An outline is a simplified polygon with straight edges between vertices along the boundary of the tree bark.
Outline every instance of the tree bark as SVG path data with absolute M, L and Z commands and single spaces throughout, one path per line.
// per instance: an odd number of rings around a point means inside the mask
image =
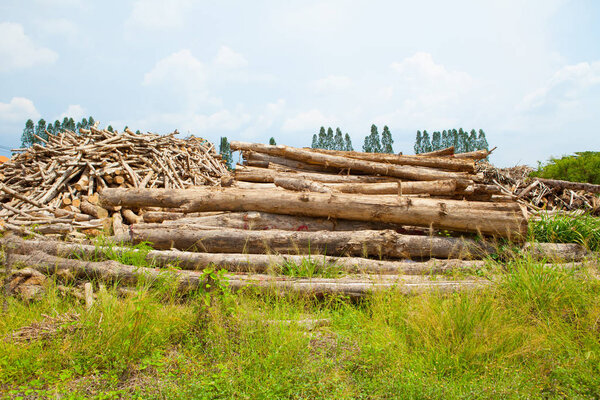
M 187 251 L 197 251 L 210 253 L 291 254 L 324 254 L 332 256 L 353 256 L 387 258 L 479 258 L 493 252 L 494 248 L 468 239 L 404 235 L 390 230 L 374 231 L 339 231 L 299 232 L 275 230 L 255 231 L 232 229 L 213 229 L 196 225 L 162 226 L 158 228 L 141 225 L 131 225 L 126 236 L 115 239 L 133 243 L 150 242 L 155 249 L 167 249 L 174 248 Z
M 306 191 L 324 193 L 332 193 L 335 191 L 330 188 L 320 183 L 311 181 L 309 180 L 293 178 L 275 177 L 274 182 L 275 186 L 283 188 L 288 190 L 299 191 Z
M 296 160 L 250 151 L 243 151 L 243 155 L 246 165 L 253 167 L 264 168 L 269 168 L 274 167 L 277 169 L 282 169 L 300 172 L 315 172 L 319 173 L 326 172 L 334 174 L 340 173 L 343 169 L 334 167 L 311 164 Z
M 565 262 L 580 261 L 589 255 L 587 250 L 581 245 L 573 243 L 530 243 L 532 242 L 524 244 L 523 251 L 530 253 L 535 259 L 545 259 L 551 261 Z
M 287 172 L 270 169 L 245 166 L 238 166 L 235 171 L 235 179 L 239 181 L 269 183 L 273 183 L 276 177 L 289 178 L 305 179 L 323 183 L 366 183 L 389 182 L 397 182 L 398 180 L 393 178 L 387 177 L 363 175 L 330 174 L 306 172 Z
M 234 141 L 230 144 L 232 150 L 253 151 L 303 162 L 311 164 L 363 172 L 369 174 L 395 177 L 410 180 L 418 180 L 467 179 L 478 180 L 481 178 L 462 172 L 450 172 L 424 167 L 405 165 L 397 165 L 374 162 L 313 152 L 306 150 L 280 145 L 275 146 Z
M 478 150 L 470 152 L 460 153 L 455 153 L 453 157 L 455 158 L 464 159 L 468 159 L 479 160 L 484 159 L 490 155 L 496 148 L 497 147 L 495 147 L 490 150 Z
M 399 165 L 405 165 L 418 166 L 464 172 L 474 173 L 475 169 L 474 161 L 467 159 L 445 158 L 422 154 L 416 155 L 402 155 L 383 153 L 372 153 L 349 151 L 342 151 L 319 149 L 312 149 L 304 148 L 313 152 L 356 159 L 375 162 Z
M 180 190 L 172 189 L 137 189 L 105 188 L 101 194 L 101 203 L 108 205 L 121 205 L 125 207 L 153 207 L 174 208 L 181 207 L 184 212 L 215 211 L 259 211 L 280 214 L 297 215 L 365 221 L 386 222 L 405 225 L 419 226 L 508 237 L 517 240 L 527 233 L 527 220 L 525 214 L 517 203 L 501 203 L 503 204 L 381 195 L 376 196 L 348 194 L 302 193 L 278 190 L 258 190 L 227 188 L 213 188 Z
M 535 178 L 536 180 L 541 182 L 548 186 L 553 187 L 557 187 L 562 189 L 581 190 L 592 193 L 600 193 L 600 185 L 587 183 L 573 182 L 561 180 L 557 180 L 540 178 Z
M 84 213 L 92 216 L 95 218 L 100 219 L 107 218 L 108 216 L 108 211 L 105 209 L 97 205 L 93 204 L 86 200 L 82 200 L 80 206 L 80 210 Z
M 325 185 L 343 193 L 351 193 L 375 195 L 388 194 L 408 195 L 409 194 L 428 194 L 434 196 L 450 196 L 455 194 L 460 187 L 464 187 L 467 185 L 461 182 L 459 187 L 456 180 L 442 180 L 438 181 L 420 181 L 369 183 L 334 183 Z
M 354 278 L 287 278 L 268 275 L 241 275 L 229 274 L 224 276 L 229 288 L 234 291 L 252 287 L 263 290 L 319 296 L 337 294 L 353 297 L 362 297 L 378 290 L 397 290 L 406 295 L 426 291 L 443 291 L 452 292 L 457 290 L 478 288 L 491 284 L 485 280 L 444 281 L 425 277 L 405 275 L 394 276 L 384 275 L 359 276 Z M 76 278 L 88 280 L 92 279 L 125 285 L 134 285 L 142 279 L 146 283 L 152 284 L 165 280 L 177 282 L 177 291 L 185 293 L 205 287 L 210 283 L 200 271 L 168 271 L 124 265 L 114 261 L 93 262 L 60 258 L 39 252 L 28 255 L 13 255 L 10 261 L 12 265 L 18 264 L 25 265 L 46 275 L 64 274 L 68 273 Z
M 450 147 L 430 152 L 424 153 L 416 154 L 416 156 L 431 157 L 451 156 L 454 155 L 455 150 L 454 145 Z

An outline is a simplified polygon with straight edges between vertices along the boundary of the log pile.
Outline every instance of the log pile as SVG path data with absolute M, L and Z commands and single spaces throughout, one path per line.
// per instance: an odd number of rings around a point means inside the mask
M 102 231 L 111 225 L 109 214 L 117 212 L 116 208 L 107 209 L 99 205 L 99 192 L 104 188 L 116 187 L 129 188 L 171 188 L 182 189 L 192 186 L 219 184 L 221 177 L 227 175 L 228 171 L 210 143 L 200 138 L 180 139 L 175 138 L 176 132 L 163 136 L 155 134 L 136 134 L 129 130 L 121 133 L 93 128 L 89 130 L 80 130 L 80 134 L 68 131 L 55 135 L 49 135 L 48 140 L 37 138 L 44 144 L 35 144 L 31 147 L 12 150 L 18 154 L 0 166 L 0 215 L 5 229 L 44 234 L 66 234 L 78 231 L 88 234 Z
M 497 168 L 487 163 L 479 163 L 478 168 L 479 172 L 484 174 L 484 180 L 487 184 L 496 186 L 502 193 L 527 207 L 530 213 L 534 215 L 544 214 L 549 215 L 566 212 L 572 214 L 590 213 L 594 215 L 600 215 L 600 185 L 530 177 L 533 168 L 525 166 L 519 166 L 511 168 Z

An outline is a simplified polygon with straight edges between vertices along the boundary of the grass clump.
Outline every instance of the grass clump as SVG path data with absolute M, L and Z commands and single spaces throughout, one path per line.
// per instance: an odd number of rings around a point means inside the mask
M 341 277 L 344 273 L 342 267 L 335 264 L 327 262 L 324 256 L 322 260 L 309 256 L 302 259 L 300 263 L 293 261 L 287 261 L 275 267 L 275 272 L 278 274 L 299 278 L 314 278 L 318 277 L 325 278 L 336 278 Z
M 577 243 L 585 246 L 592 251 L 600 251 L 600 218 L 595 217 L 588 215 L 575 216 L 562 215 L 548 216 L 542 215 L 539 219 L 529 220 L 529 235 L 539 242 L 566 243 Z

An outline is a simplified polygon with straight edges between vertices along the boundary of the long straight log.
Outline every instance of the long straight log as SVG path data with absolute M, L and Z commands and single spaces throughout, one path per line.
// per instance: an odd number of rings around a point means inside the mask
M 330 188 L 320 183 L 307 180 L 303 179 L 289 178 L 277 177 L 274 181 L 275 186 L 283 188 L 288 190 L 301 191 L 306 191 L 324 193 L 332 193 L 335 191 Z
M 413 275 L 385 276 L 374 275 L 349 278 L 328 279 L 324 278 L 285 278 L 267 275 L 245 275 L 225 274 L 230 289 L 234 291 L 251 287 L 271 291 L 289 292 L 317 296 L 339 294 L 354 297 L 362 297 L 378 290 L 396 290 L 407 295 L 424 291 L 445 291 L 450 292 L 463 289 L 474 289 L 489 285 L 488 280 L 443 281 L 436 277 L 418 277 Z M 130 266 L 113 261 L 92 262 L 60 258 L 39 252 L 28 255 L 14 254 L 10 260 L 11 265 L 25 265 L 46 275 L 68 274 L 81 279 L 93 279 L 125 285 L 136 285 L 141 279 L 147 284 L 166 281 L 177 282 L 177 292 L 186 293 L 206 286 L 209 282 L 203 272 L 191 271 L 163 271 L 155 269 Z
M 457 180 L 443 180 L 439 181 L 418 181 L 373 183 L 334 183 L 325 185 L 343 193 L 352 193 L 376 195 L 385 194 L 397 194 L 401 195 L 408 194 L 428 194 L 434 196 L 449 196 L 455 194 L 460 187 L 467 186 L 464 184 L 457 184 Z
M 454 145 L 446 148 L 430 152 L 416 154 L 416 156 L 429 157 L 433 157 L 450 156 L 454 155 L 455 151 Z
M 455 171 L 461 171 L 473 173 L 475 170 L 475 165 L 473 161 L 468 159 L 446 158 L 420 155 L 402 155 L 383 153 L 372 153 L 349 151 L 341 151 L 321 149 L 304 149 L 314 152 L 362 160 L 399 165 L 406 165 L 445 169 Z
M 273 183 L 276 177 L 289 178 L 305 179 L 323 183 L 366 183 L 389 182 L 395 182 L 399 180 L 393 178 L 387 177 L 364 175 L 330 174 L 305 172 L 287 172 L 264 168 L 260 168 L 248 166 L 237 166 L 234 172 L 236 181 L 268 183 Z
M 343 257 L 286 255 L 203 253 L 166 250 L 152 250 L 146 253 L 145 258 L 151 265 L 162 267 L 176 265 L 179 269 L 190 270 L 200 270 L 215 265 L 230 272 L 250 272 L 255 273 L 278 272 L 278 269 L 287 264 L 301 265 L 309 261 L 322 269 L 335 268 L 348 273 L 399 274 L 410 275 L 437 274 L 447 273 L 456 270 L 466 270 L 473 271 L 485 267 L 485 262 L 480 260 L 460 260 L 456 259 L 444 260 L 434 259 L 422 262 L 385 261 L 354 257 Z M 0 239 L 0 243 L 12 246 L 14 253 L 23 254 L 30 254 L 38 250 L 55 256 L 81 258 L 81 256 L 98 258 L 110 252 L 111 254 L 140 253 L 137 249 L 116 246 L 106 247 L 45 240 L 27 240 L 13 237 Z
M 496 148 L 497 147 L 495 147 L 490 150 L 478 150 L 470 152 L 460 153 L 455 153 L 453 157 L 455 158 L 464 159 L 469 159 L 480 160 L 485 158 L 489 156 Z
M 581 190 L 592 193 L 600 193 L 600 185 L 587 183 L 573 182 L 561 180 L 557 180 L 540 178 L 534 178 L 538 181 L 543 183 L 548 186 L 553 187 L 561 188 L 562 189 Z
M 232 141 L 231 146 L 232 150 L 252 151 L 286 158 L 312 164 L 338 168 L 353 171 L 360 171 L 368 174 L 388 176 L 411 180 L 418 180 L 465 179 L 480 179 L 472 175 L 462 172 L 447 172 L 425 167 L 405 165 L 396 165 L 362 160 L 326 154 L 318 153 L 306 150 L 280 145 L 275 146 L 260 144 Z
M 287 170 L 292 170 L 300 172 L 327 172 L 335 174 L 339 173 L 344 169 L 328 166 L 312 164 L 297 160 L 250 151 L 244 151 L 243 155 L 246 165 L 253 167 L 268 168 L 273 164 L 274 167 L 283 168 Z
M 193 225 L 154 227 L 149 228 L 142 225 L 131 225 L 126 236 L 115 239 L 133 243 L 150 242 L 155 249 L 167 249 L 174 248 L 188 251 L 261 254 L 269 253 L 286 254 L 323 254 L 333 256 L 354 256 L 386 258 L 480 258 L 495 251 L 493 247 L 467 239 L 405 235 L 390 230 L 374 231 L 337 231 L 302 232 L 274 230 L 257 231 L 230 229 L 215 229 Z
M 214 188 L 179 190 L 157 189 L 137 189 L 107 188 L 101 192 L 101 204 L 137 208 L 146 207 L 181 208 L 185 212 L 212 211 L 259 211 L 280 214 L 297 215 L 365 221 L 387 222 L 405 225 L 431 227 L 450 230 L 479 233 L 511 238 L 517 240 L 525 236 L 527 231 L 527 220 L 525 214 L 517 203 L 508 203 L 502 204 L 394 196 L 376 196 L 349 194 L 301 193 L 279 190 L 259 190 L 228 188 Z

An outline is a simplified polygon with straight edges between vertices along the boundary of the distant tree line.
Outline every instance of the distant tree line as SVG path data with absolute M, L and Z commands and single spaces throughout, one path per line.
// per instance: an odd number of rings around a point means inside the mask
M 481 128 L 477 133 L 473 128 L 469 133 L 461 128 L 459 130 L 453 129 L 433 132 L 431 135 L 425 130 L 422 132 L 418 129 L 414 146 L 415 154 L 425 153 L 443 149 L 454 145 L 455 153 L 463 153 L 478 150 L 489 150 L 489 146 L 484 132 Z
M 65 117 L 61 123 L 58 119 L 53 123 L 48 123 L 42 118 L 35 125 L 32 119 L 27 119 L 21 138 L 21 143 L 22 147 L 29 147 L 36 143 L 43 143 L 42 140 L 38 139 L 35 135 L 42 139 L 47 140 L 48 138 L 48 133 L 54 135 L 66 130 L 78 132 L 80 128 L 87 129 L 95 124 L 95 120 L 91 115 L 88 119 L 84 118 L 79 122 L 76 123 L 73 118 Z
M 336 128 L 335 135 L 332 128 L 330 126 L 326 131 L 323 125 L 320 129 L 319 134 L 314 134 L 312 140 L 311 147 L 315 148 L 332 150 L 349 151 L 353 151 L 353 148 L 350 136 L 346 133 L 344 137 L 340 128 Z

